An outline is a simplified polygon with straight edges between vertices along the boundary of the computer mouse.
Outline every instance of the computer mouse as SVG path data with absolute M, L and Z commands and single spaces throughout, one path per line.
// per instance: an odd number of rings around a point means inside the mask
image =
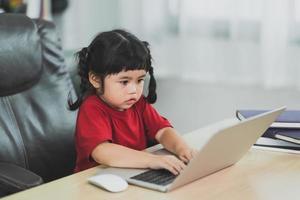
M 99 174 L 88 179 L 90 183 L 91 183 L 110 192 L 119 192 L 123 191 L 127 189 L 128 185 L 127 181 L 125 180 L 121 177 L 117 175 L 113 174 Z

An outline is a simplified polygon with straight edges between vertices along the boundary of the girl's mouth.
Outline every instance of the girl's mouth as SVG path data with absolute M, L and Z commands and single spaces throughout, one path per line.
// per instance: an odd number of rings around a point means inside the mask
M 136 102 L 136 99 L 133 98 L 126 101 L 127 104 L 132 104 Z

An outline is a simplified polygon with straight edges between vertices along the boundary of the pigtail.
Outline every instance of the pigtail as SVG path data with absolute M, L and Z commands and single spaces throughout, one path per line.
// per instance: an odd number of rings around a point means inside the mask
M 87 91 L 91 88 L 91 85 L 88 79 L 89 68 L 88 63 L 88 57 L 89 55 L 88 48 L 84 47 L 86 48 L 82 48 L 82 50 L 76 53 L 75 56 L 77 57 L 78 63 L 78 75 L 79 75 L 81 79 L 79 95 L 78 94 L 78 99 L 74 102 L 73 102 L 71 97 L 71 93 L 69 93 L 68 97 L 68 101 L 69 109 L 72 110 L 76 110 L 81 104 L 85 96 Z
M 149 71 L 150 79 L 149 83 L 148 92 L 147 101 L 152 104 L 156 102 L 157 98 L 156 89 L 156 81 L 154 77 L 153 71 L 153 67 L 151 65 Z
M 154 73 L 151 60 L 153 60 L 152 59 L 149 47 L 149 43 L 145 41 L 143 41 L 144 47 L 145 47 L 148 54 L 148 56 L 146 62 L 146 63 L 150 77 L 148 89 L 148 92 L 147 101 L 151 104 L 155 103 L 157 99 L 156 88 L 156 81 L 154 77 Z

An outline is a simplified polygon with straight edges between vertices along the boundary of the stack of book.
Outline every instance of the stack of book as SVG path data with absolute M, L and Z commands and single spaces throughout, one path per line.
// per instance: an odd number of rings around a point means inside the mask
M 257 148 L 274 150 L 283 151 L 294 153 L 300 153 L 300 110 L 287 110 L 282 113 L 270 127 L 266 131 L 258 140 L 255 145 Z M 243 120 L 248 118 L 268 111 L 269 110 L 236 110 L 236 116 L 239 120 Z

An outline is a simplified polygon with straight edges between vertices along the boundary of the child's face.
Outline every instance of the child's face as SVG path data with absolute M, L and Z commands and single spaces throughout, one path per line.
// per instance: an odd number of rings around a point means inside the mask
M 104 80 L 104 94 L 100 96 L 104 101 L 112 107 L 118 110 L 122 111 L 129 108 L 137 102 L 141 96 L 143 91 L 144 81 L 146 74 L 146 70 L 130 70 L 128 71 L 121 71 L 120 73 L 112 75 L 108 75 Z

